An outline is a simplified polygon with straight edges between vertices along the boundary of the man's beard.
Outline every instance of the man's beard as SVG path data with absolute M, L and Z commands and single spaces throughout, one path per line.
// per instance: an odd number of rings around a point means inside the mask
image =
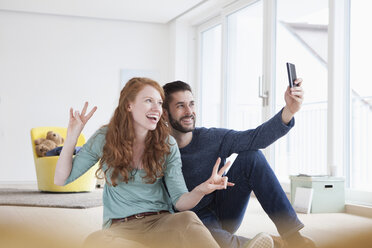
M 183 133 L 187 133 L 193 131 L 195 128 L 195 116 L 193 115 L 185 116 L 180 119 L 180 121 L 185 118 L 193 118 L 193 124 L 191 128 L 184 128 L 180 123 L 180 122 L 174 119 L 173 118 L 170 113 L 168 113 L 170 125 L 172 126 L 172 128 L 178 131 Z

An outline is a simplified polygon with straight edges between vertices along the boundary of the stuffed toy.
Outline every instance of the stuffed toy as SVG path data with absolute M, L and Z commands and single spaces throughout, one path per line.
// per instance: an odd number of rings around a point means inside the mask
M 41 157 L 45 156 L 47 152 L 57 147 L 62 144 L 63 144 L 64 140 L 59 134 L 52 131 L 48 131 L 46 138 L 41 138 L 37 139 L 34 141 L 36 146 L 35 145 L 36 152 L 39 157 Z

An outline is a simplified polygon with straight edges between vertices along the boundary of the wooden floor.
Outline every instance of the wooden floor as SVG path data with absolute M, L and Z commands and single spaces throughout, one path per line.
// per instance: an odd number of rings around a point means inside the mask
M 312 238 L 319 245 L 323 245 L 341 238 L 347 238 L 355 235 L 355 233 L 367 230 L 372 231 L 372 218 L 363 217 L 344 213 L 324 213 L 322 214 L 298 214 L 299 219 L 303 222 L 305 226 L 301 231 L 301 233 Z M 243 222 L 237 233 L 238 234 L 244 236 L 251 237 L 258 232 L 267 232 L 271 234 L 278 234 L 275 226 L 263 210 L 258 202 L 256 198 L 252 198 L 250 202 Z
M 71 239 L 80 243 L 91 233 L 102 228 L 102 207 L 83 209 L 50 208 L 30 207 L 0 206 L 0 223 L 6 225 L 17 224 L 31 228 L 43 232 L 48 232 L 53 231 L 67 236 Z M 301 232 L 306 235 L 313 238 L 319 245 L 351 235 L 362 230 L 372 230 L 372 218 L 362 217 L 344 213 L 332 213 L 330 214 L 299 214 L 300 220 L 305 224 L 305 228 Z M 275 226 L 264 212 L 256 199 L 251 198 L 244 220 L 236 234 L 251 237 L 260 232 L 267 232 L 271 234 L 277 234 Z

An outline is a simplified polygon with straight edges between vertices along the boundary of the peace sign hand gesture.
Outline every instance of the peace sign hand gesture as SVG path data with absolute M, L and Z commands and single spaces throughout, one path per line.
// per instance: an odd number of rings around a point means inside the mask
M 85 102 L 84 106 L 82 110 L 81 114 L 76 109 L 74 112 L 73 108 L 70 108 L 70 118 L 69 120 L 67 132 L 68 136 L 71 135 L 75 137 L 78 137 L 83 129 L 85 125 L 92 116 L 96 110 L 97 109 L 96 105 L 87 115 L 86 113 L 88 106 L 88 102 Z
M 234 186 L 235 184 L 231 182 L 228 182 L 228 177 L 224 176 L 223 175 L 226 169 L 230 166 L 231 162 L 227 162 L 218 172 L 218 168 L 222 159 L 218 158 L 213 168 L 212 174 L 210 178 L 203 183 L 198 186 L 200 191 L 204 194 L 204 195 L 209 194 L 216 190 L 226 189 L 228 185 L 229 186 Z

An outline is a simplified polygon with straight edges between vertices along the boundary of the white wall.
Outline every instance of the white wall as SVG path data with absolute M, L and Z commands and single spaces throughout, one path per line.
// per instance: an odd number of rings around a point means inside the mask
M 109 121 L 117 102 L 120 89 L 120 69 L 130 69 L 152 71 L 159 75 L 158 81 L 162 84 L 170 80 L 171 75 L 170 68 L 169 29 L 168 25 L 114 21 L 96 19 L 82 18 L 0 11 L 0 170 L 0 183 L 15 182 L 36 181 L 30 137 L 30 128 L 40 126 L 67 126 L 69 106 L 80 109 L 85 100 L 98 106 L 98 110 L 87 125 L 83 133 L 88 137 L 98 128 Z
M 171 75 L 174 80 L 181 80 L 186 82 L 193 86 L 195 82 L 194 72 L 195 66 L 195 38 L 194 29 L 188 21 L 178 20 L 174 20 L 169 24 L 170 30 L 170 46 L 171 56 Z

